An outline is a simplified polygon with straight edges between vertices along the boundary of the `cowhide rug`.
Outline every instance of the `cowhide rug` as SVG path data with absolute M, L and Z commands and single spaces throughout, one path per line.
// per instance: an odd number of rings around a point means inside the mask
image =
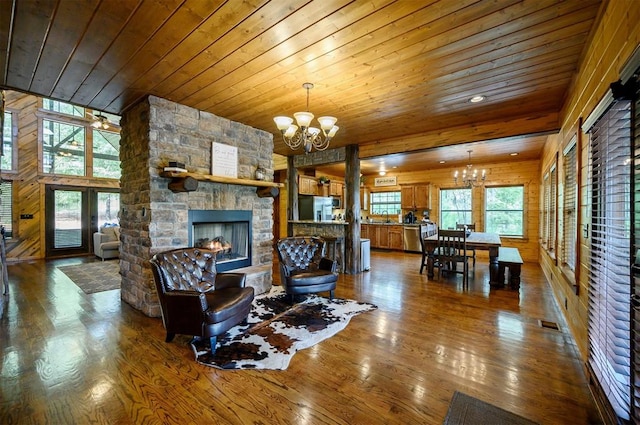
M 190 342 L 195 353 L 197 362 L 205 365 L 222 369 L 271 369 L 282 370 L 287 368 L 292 357 L 298 351 L 312 346 L 334 335 L 346 327 L 353 316 L 376 309 L 374 305 L 351 300 L 334 298 L 333 300 L 315 295 L 310 295 L 293 305 L 290 304 L 290 298 L 284 294 L 282 287 L 275 285 L 268 294 L 259 296 L 254 299 L 252 311 L 249 315 L 247 325 L 238 325 L 219 338 L 216 351 L 213 357 L 210 353 L 208 341 L 195 339 Z

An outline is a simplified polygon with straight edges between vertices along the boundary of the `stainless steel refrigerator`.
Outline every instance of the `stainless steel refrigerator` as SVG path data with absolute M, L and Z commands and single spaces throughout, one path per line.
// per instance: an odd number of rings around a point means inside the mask
M 332 197 L 305 196 L 301 195 L 298 200 L 299 210 L 299 219 L 302 220 L 325 221 L 331 221 L 332 217 Z

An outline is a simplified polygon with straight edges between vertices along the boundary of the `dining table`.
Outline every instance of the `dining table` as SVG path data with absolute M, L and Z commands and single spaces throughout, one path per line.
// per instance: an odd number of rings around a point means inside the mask
M 466 244 L 468 249 L 484 250 L 489 252 L 489 257 L 490 285 L 499 285 L 498 272 L 498 255 L 501 242 L 499 234 L 495 233 L 478 232 L 470 231 L 466 239 Z M 424 248 L 427 253 L 427 275 L 430 279 L 434 277 L 434 250 L 436 249 L 438 241 L 438 233 L 424 238 Z

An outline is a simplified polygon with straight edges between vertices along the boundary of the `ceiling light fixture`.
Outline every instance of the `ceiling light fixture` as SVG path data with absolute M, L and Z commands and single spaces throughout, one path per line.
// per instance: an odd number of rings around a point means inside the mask
M 101 114 L 100 114 L 93 115 L 94 119 L 91 125 L 92 127 L 100 129 L 100 128 L 104 129 L 108 129 L 109 127 L 109 121 L 107 117 Z
M 481 175 L 478 177 L 478 169 L 473 170 L 471 163 L 471 150 L 468 150 L 469 156 L 469 162 L 466 168 L 462 172 L 461 184 L 466 187 L 470 188 L 479 185 L 483 185 L 485 181 L 486 177 L 486 173 L 484 169 L 481 171 Z M 454 173 L 454 181 L 457 186 L 458 184 L 459 177 L 459 172 L 456 170 Z
M 487 98 L 485 96 L 481 95 L 476 95 L 472 97 L 469 100 L 470 103 L 478 103 L 483 101 Z
M 323 116 L 318 118 L 324 137 L 320 136 L 320 129 L 314 127 L 310 127 L 311 121 L 315 116 L 309 112 L 309 90 L 315 86 L 311 83 L 305 83 L 301 86 L 307 90 L 307 112 L 297 112 L 293 114 L 296 120 L 297 126 L 292 124 L 294 119 L 286 116 L 276 116 L 274 120 L 283 137 L 284 143 L 294 151 L 303 145 L 305 153 L 310 153 L 314 147 L 318 151 L 327 149 L 330 141 L 338 131 L 339 127 L 335 125 L 337 118 L 329 116 Z
M 380 172 L 379 170 L 379 174 L 380 176 L 384 176 L 386 175 L 386 171 L 382 170 Z

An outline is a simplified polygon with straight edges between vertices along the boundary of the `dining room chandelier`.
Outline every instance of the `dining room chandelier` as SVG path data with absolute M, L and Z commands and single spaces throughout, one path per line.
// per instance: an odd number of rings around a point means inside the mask
M 314 148 L 319 151 L 327 149 L 331 140 L 337 132 L 339 127 L 335 125 L 337 118 L 330 116 L 322 116 L 317 119 L 320 125 L 320 129 L 310 126 L 314 115 L 309 110 L 309 90 L 313 88 L 314 84 L 306 82 L 302 86 L 307 92 L 307 107 L 306 112 L 297 112 L 293 114 L 296 120 L 297 125 L 293 125 L 293 119 L 286 116 L 276 116 L 274 120 L 283 137 L 284 143 L 294 151 L 303 145 L 305 153 L 310 153 Z M 322 135 L 319 134 L 322 130 Z
M 461 177 L 459 177 L 459 172 L 457 169 L 454 173 L 454 181 L 456 185 L 461 185 L 469 188 L 480 185 L 483 185 L 486 179 L 486 172 L 484 169 L 479 173 L 477 169 L 472 169 L 471 159 L 471 155 L 472 151 L 468 149 L 469 158 L 469 162 L 466 167 L 466 168 L 462 170 Z

